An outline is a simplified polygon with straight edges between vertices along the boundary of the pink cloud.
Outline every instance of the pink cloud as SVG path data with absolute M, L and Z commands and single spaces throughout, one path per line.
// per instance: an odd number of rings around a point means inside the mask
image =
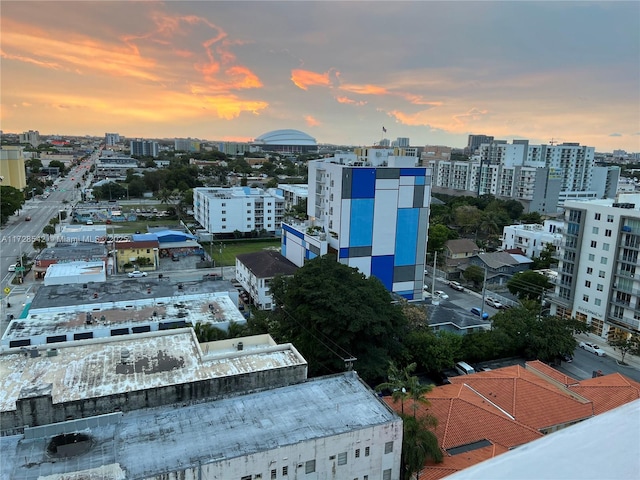
M 305 116 L 305 121 L 308 127 L 309 126 L 314 127 L 316 126 L 320 126 L 321 124 L 319 121 L 310 115 L 306 115 L 308 116 Z

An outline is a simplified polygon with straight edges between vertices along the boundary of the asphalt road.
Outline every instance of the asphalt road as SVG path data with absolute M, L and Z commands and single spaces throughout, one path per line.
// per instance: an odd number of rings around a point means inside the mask
M 573 361 L 571 363 L 563 362 L 557 369 L 577 380 L 592 378 L 594 371 L 601 371 L 604 375 L 618 372 L 636 381 L 640 381 L 640 371 L 634 368 L 627 366 L 619 366 L 615 359 L 609 356 L 600 357 L 579 348 L 576 348 Z

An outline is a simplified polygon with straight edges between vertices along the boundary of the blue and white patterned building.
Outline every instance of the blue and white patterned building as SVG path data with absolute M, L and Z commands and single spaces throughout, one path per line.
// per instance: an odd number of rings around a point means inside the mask
M 296 265 L 302 266 L 306 260 L 328 253 L 334 253 L 340 262 L 358 269 L 367 276 L 374 275 L 391 291 L 410 300 L 422 298 L 431 188 L 431 169 L 417 166 L 418 157 L 394 156 L 392 149 L 372 148 L 354 153 L 337 154 L 333 158 L 309 162 L 309 187 L 307 211 L 311 221 L 303 223 L 283 222 L 282 254 Z

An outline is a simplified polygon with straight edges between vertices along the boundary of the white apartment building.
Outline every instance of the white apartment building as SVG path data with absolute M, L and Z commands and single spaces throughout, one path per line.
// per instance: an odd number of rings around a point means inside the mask
M 105 133 L 105 146 L 108 147 L 114 146 L 120 143 L 120 135 L 117 133 Z
M 562 230 L 564 225 L 564 221 L 547 220 L 542 224 L 510 225 L 504 227 L 501 242 L 501 250 L 508 250 L 518 248 L 523 251 L 526 256 L 530 258 L 539 257 L 547 244 L 552 244 L 557 250 L 561 246 L 563 237 Z
M 278 184 L 277 188 L 278 194 L 282 195 L 285 201 L 285 211 L 300 203 L 308 199 L 308 184 Z
M 330 158 L 309 162 L 309 189 L 307 211 L 310 221 L 306 223 L 287 222 L 283 225 L 282 254 L 297 266 L 302 266 L 304 261 L 326 253 L 334 253 L 339 262 L 358 269 L 365 276 L 376 276 L 388 290 L 410 300 L 422 298 L 431 188 L 431 172 L 429 168 L 417 167 L 418 156 L 394 156 L 394 149 L 376 148 L 363 148 L 351 153 L 339 153 Z
M 521 200 L 528 211 L 537 211 L 541 213 L 555 213 L 565 200 L 582 199 L 608 198 L 614 195 L 617 176 L 613 170 L 599 172 L 598 181 L 594 180 L 594 148 L 572 143 L 567 143 L 560 145 L 529 145 L 528 140 L 514 140 L 512 144 L 497 140 L 480 146 L 470 161 L 429 160 L 429 164 L 434 170 L 433 188 L 442 190 L 468 191 L 478 195 L 493 195 L 500 198 Z
M 551 299 L 551 314 L 575 318 L 592 325 L 596 334 L 606 339 L 621 333 L 640 333 L 640 265 L 638 261 L 640 250 L 640 195 L 620 195 L 618 201 L 608 199 L 588 201 L 568 201 L 565 205 L 564 241 L 560 249 L 558 281 Z
M 202 187 L 194 189 L 194 218 L 209 232 L 213 234 L 232 234 L 236 231 L 243 233 L 265 230 L 271 233 L 279 233 L 285 209 L 284 206 L 285 202 L 283 196 L 278 194 L 276 189 L 263 190 L 259 188 L 243 187 Z
M 40 140 L 39 131 L 30 130 L 19 134 L 19 143 L 24 144 L 29 144 L 36 149 L 40 144 Z

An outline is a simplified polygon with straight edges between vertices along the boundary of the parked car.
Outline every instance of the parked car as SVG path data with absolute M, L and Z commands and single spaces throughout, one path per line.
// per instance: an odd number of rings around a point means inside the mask
M 566 354 L 561 354 L 561 359 L 566 362 L 569 363 L 570 363 L 573 361 L 573 357 L 571 354 L 565 353 Z
M 28 217 L 25 217 L 25 221 L 31 221 L 31 217 L 30 216 L 26 216 Z
M 442 299 L 447 299 L 450 297 L 445 292 L 440 290 L 436 290 L 434 293 Z
M 488 313 L 484 312 L 479 308 L 478 307 L 474 307 L 470 310 L 472 314 L 483 317 L 481 318 L 487 320 L 489 317 Z
M 222 277 L 217 273 L 208 273 L 203 275 L 203 280 L 217 280 Z
M 503 304 L 501 303 L 497 300 L 491 297 L 488 297 L 485 299 L 485 303 L 490 306 L 494 308 L 499 309 L 503 308 Z
M 592 353 L 598 356 L 605 356 L 606 354 L 599 346 L 588 342 L 580 342 L 578 346 L 588 352 Z
M 174 254 L 171 257 L 172 261 L 180 261 L 180 257 L 178 255 Z
M 461 284 L 456 281 L 450 281 L 449 284 L 449 286 L 455 290 L 459 291 L 463 291 L 464 289 L 464 288 Z
M 13 264 L 8 267 L 8 272 L 15 272 L 16 270 L 16 264 Z
M 91 220 L 87 220 L 89 221 L 86 221 L 86 225 L 92 225 L 95 223 Z
M 136 278 L 145 277 L 147 276 L 147 272 L 144 272 L 136 270 L 127 274 L 129 278 Z

